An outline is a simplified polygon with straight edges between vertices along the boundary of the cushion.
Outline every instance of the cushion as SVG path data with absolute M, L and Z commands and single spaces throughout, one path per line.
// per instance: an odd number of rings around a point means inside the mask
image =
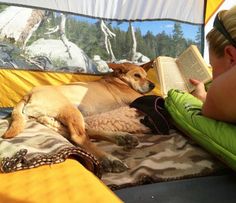
M 192 138 L 199 144 L 213 154 L 219 158 L 229 166 L 235 170 L 236 170 L 236 125 L 224 122 L 218 121 L 202 116 L 201 113 L 202 102 L 190 94 L 173 89 L 168 92 L 168 96 L 165 101 L 165 106 L 172 118 L 174 123 L 188 135 Z

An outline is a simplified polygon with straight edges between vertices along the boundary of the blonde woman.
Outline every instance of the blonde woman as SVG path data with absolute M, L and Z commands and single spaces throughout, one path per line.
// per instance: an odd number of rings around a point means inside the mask
M 209 46 L 209 60 L 211 65 L 213 69 L 213 80 L 211 86 L 206 93 L 203 83 L 200 82 L 194 79 L 190 79 L 191 83 L 195 85 L 196 89 L 192 94 L 204 102 L 203 104 L 202 113 L 204 116 L 212 118 L 218 120 L 229 122 L 236 123 L 236 5 L 229 10 L 224 10 L 219 12 L 216 17 L 214 22 L 214 26 L 212 30 L 207 34 L 207 39 Z

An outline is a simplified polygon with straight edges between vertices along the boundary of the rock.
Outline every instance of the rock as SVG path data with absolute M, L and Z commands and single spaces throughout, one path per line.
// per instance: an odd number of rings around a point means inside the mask
M 93 60 L 96 64 L 97 66 L 97 70 L 101 73 L 103 73 L 112 72 L 113 70 L 109 68 L 108 64 L 103 60 L 101 58 L 99 55 L 94 55 Z
M 67 51 L 66 47 L 61 40 L 51 39 L 45 39 L 41 38 L 34 42 L 29 46 L 27 46 L 25 50 L 28 55 L 32 57 L 39 56 L 44 56 L 48 57 L 55 67 L 65 66 L 76 68 L 74 67 L 78 67 L 78 71 L 76 72 L 93 73 L 98 73 L 97 67 L 95 63 L 86 55 L 86 53 L 75 44 L 71 42 L 68 42 L 69 44 L 70 51 L 71 55 L 71 59 Z
M 140 63 L 145 63 L 150 61 L 150 59 L 141 53 L 140 52 L 136 52 L 135 56 L 134 57 L 134 61 Z
M 28 63 L 26 59 L 22 57 L 22 51 L 18 48 L 12 44 L 1 42 L 0 45 L 0 64 L 1 68 L 10 68 L 19 69 L 17 68 L 24 69 L 38 69 L 37 67 L 32 64 Z

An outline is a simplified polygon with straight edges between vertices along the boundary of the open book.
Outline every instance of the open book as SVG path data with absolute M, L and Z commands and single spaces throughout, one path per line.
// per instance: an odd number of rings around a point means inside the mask
M 195 86 L 190 83 L 189 80 L 190 78 L 199 80 L 205 83 L 211 81 L 212 77 L 211 73 L 208 66 L 204 60 L 201 54 L 198 49 L 196 45 L 191 45 L 177 58 L 162 56 L 157 57 L 155 61 L 155 65 L 159 80 L 162 96 L 165 97 L 167 96 L 167 92 L 171 89 L 179 89 L 183 91 L 191 92 L 194 90 Z

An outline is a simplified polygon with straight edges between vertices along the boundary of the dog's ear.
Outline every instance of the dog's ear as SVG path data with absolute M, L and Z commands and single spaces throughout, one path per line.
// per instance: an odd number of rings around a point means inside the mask
M 129 67 L 128 67 L 124 64 L 118 64 L 112 63 L 108 63 L 109 69 L 110 67 L 113 71 L 113 75 L 116 76 L 118 76 L 122 74 L 127 73 L 129 71 Z
M 113 69 L 113 72 L 114 76 L 118 76 L 126 73 L 130 70 L 125 66 L 126 65 L 120 64 L 120 66 L 117 66 L 117 67 Z
M 144 64 L 140 65 L 146 72 L 151 68 L 155 68 L 154 67 L 155 60 L 154 59 Z

